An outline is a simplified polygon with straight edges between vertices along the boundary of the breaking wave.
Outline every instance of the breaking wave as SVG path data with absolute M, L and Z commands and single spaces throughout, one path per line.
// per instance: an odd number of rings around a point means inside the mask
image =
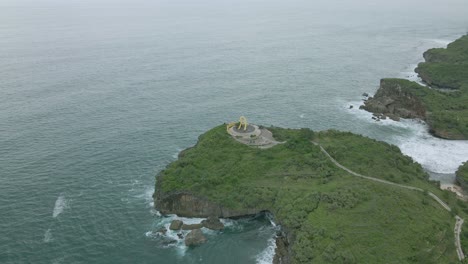
M 274 257 L 276 248 L 276 241 L 275 237 L 273 237 L 268 240 L 268 246 L 261 252 L 256 256 L 256 263 L 259 264 L 272 264 L 273 262 Z
M 66 199 L 64 194 L 60 194 L 55 203 L 52 216 L 55 218 L 59 215 L 64 211 L 64 209 L 68 207 L 68 203 Z
M 47 229 L 44 235 L 44 237 L 43 242 L 48 243 L 52 241 L 53 239 L 51 231 L 51 229 Z

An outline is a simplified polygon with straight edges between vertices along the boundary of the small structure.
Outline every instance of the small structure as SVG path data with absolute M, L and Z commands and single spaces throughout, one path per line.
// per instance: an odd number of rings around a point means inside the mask
M 227 132 L 237 141 L 244 144 L 252 146 L 256 146 L 262 148 L 268 148 L 273 146 L 281 142 L 274 140 L 271 132 L 264 128 L 260 128 L 253 124 L 249 124 L 244 116 L 240 116 L 239 122 L 232 122 L 227 125 Z
M 239 129 L 243 128 L 241 127 L 244 126 L 244 131 L 247 130 L 248 123 L 246 118 L 243 116 L 241 116 L 239 120 L 239 125 L 238 129 Z

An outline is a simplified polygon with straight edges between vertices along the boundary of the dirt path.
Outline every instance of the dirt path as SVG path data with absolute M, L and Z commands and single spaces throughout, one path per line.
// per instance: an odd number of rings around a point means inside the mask
M 463 224 L 464 220 L 458 216 L 456 216 L 456 221 L 454 230 L 455 236 L 455 244 L 457 249 L 457 253 L 459 260 L 461 260 L 465 258 L 461 246 L 460 238 L 461 228 Z
M 315 145 L 319 146 L 322 152 L 338 167 L 357 177 L 363 178 L 369 180 L 382 183 L 399 187 L 403 188 L 417 191 L 424 192 L 424 190 L 420 188 L 399 184 L 384 180 L 373 177 L 367 176 L 362 175 L 351 170 L 337 162 L 321 145 L 315 142 L 311 141 Z M 464 221 L 465 220 L 456 215 L 455 218 L 456 219 L 454 231 L 455 238 L 455 242 L 457 254 L 460 261 L 464 259 L 465 257 L 461 247 L 460 238 L 461 228 Z M 429 197 L 430 196 L 437 202 L 446 210 L 450 212 L 451 208 L 437 196 L 431 192 L 428 192 Z

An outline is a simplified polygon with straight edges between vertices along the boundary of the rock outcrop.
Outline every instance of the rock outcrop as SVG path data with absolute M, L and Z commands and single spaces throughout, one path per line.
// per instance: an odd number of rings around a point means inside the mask
M 273 264 L 282 264 L 291 263 L 291 250 L 289 241 L 287 233 L 283 231 L 278 233 L 276 239 L 276 245 L 275 254 L 273 260 Z
M 204 227 L 213 230 L 220 230 L 224 229 L 224 225 L 221 222 L 218 217 L 209 216 L 206 220 L 204 220 L 201 222 L 203 226 Z
M 200 229 L 195 229 L 188 233 L 186 237 L 185 238 L 185 245 L 188 246 L 197 246 L 202 244 L 206 242 L 207 240 Z
M 418 118 L 422 120 L 426 120 L 426 108 L 423 102 L 408 89 L 404 86 L 407 84 L 405 80 L 389 79 L 382 79 L 380 82 L 380 86 L 374 97 L 369 97 L 360 108 L 381 116 L 384 117 L 386 116 L 394 120 L 399 120 L 399 118 Z
M 183 221 L 179 220 L 173 220 L 170 225 L 169 229 L 172 230 L 180 230 L 183 224 Z
M 197 217 L 204 218 L 208 217 L 231 218 L 241 217 L 253 215 L 260 213 L 265 210 L 256 208 L 242 209 L 230 209 L 210 201 L 206 198 L 194 195 L 188 192 L 178 192 L 164 193 L 161 189 L 163 178 L 160 174 L 157 178 L 156 190 L 153 196 L 155 203 L 155 208 L 163 214 L 176 214 L 183 217 Z

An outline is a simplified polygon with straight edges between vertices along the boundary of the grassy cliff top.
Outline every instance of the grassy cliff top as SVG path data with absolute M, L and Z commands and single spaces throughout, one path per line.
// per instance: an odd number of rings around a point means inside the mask
M 468 92 L 468 35 L 465 35 L 448 45 L 446 49 L 442 48 L 430 49 L 423 54 L 426 61 L 419 64 L 416 70 L 425 81 L 432 86 L 441 88 L 458 89 Z
M 419 164 L 401 153 L 397 147 L 347 132 L 329 131 L 315 133 L 307 129 L 294 130 L 290 129 L 270 128 L 277 140 L 287 142 L 268 149 L 253 148 L 239 143 L 226 133 L 225 126 L 221 125 L 200 136 L 197 144 L 181 153 L 178 160 L 170 164 L 159 176 L 164 179 L 156 189 L 165 193 L 183 191 L 205 197 L 212 201 L 229 208 L 254 208 L 270 211 L 292 237 L 292 263 L 457 263 L 453 237 L 454 220 L 452 216 L 424 192 L 419 192 L 356 177 L 337 167 L 311 140 L 319 143 L 341 164 L 359 173 L 407 185 L 419 187 L 434 193 L 446 200 L 460 214 L 467 210 L 464 204 L 457 203 L 453 195 L 439 190 L 434 184 L 427 181 L 427 176 Z
M 397 84 L 401 89 L 418 97 L 423 103 L 427 111 L 426 116 L 426 120 L 433 133 L 440 137 L 452 139 L 468 139 L 468 85 L 466 90 L 461 89 L 448 92 L 432 89 L 404 79 L 388 79 L 383 79 L 387 85 Z M 468 75 L 468 70 L 465 74 Z
M 442 48 L 430 49 L 423 54 L 426 61 L 419 64 L 416 71 L 426 83 L 435 88 L 453 89 L 453 91 L 448 93 L 432 92 L 427 92 L 421 98 L 431 112 L 428 118 L 428 123 L 435 130 L 445 131 L 449 138 L 464 139 L 468 139 L 468 35 L 465 35 L 448 45 L 446 49 Z M 419 90 L 423 89 L 428 90 L 422 86 Z
M 451 43 L 445 48 L 430 49 L 424 53 L 425 62 L 420 63 L 415 70 L 419 75 L 430 87 L 423 86 L 405 79 L 382 79 L 380 87 L 374 97 L 369 98 L 362 108 L 378 114 L 389 114 L 389 117 L 418 118 L 424 119 L 428 124 L 433 135 L 448 139 L 468 139 L 468 34 Z

